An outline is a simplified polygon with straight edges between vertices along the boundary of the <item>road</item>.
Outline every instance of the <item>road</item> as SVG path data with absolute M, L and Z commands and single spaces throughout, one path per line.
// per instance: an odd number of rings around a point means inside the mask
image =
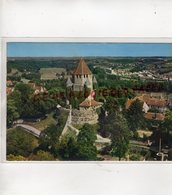
M 39 137 L 41 132 L 41 131 L 29 125 L 23 124 L 16 124 L 15 127 L 21 127 L 26 131 L 37 137 Z

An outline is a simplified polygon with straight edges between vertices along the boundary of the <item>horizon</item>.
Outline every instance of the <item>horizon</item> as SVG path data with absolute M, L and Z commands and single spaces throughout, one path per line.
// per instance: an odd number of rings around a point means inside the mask
M 83 56 L 85 57 L 81 56 L 69 56 L 71 57 L 65 56 L 10 56 L 8 57 L 7 55 L 7 58 L 86 58 L 84 59 L 89 58 L 172 58 L 172 56 Z
M 111 57 L 122 58 L 126 57 L 130 58 L 143 57 L 172 57 L 172 43 L 69 43 L 65 42 L 61 43 L 52 43 L 44 42 L 40 43 L 36 42 L 8 42 L 7 45 L 7 57 L 26 57 L 30 58 L 34 57 L 41 58 L 45 57 L 48 58 L 54 57 L 58 58 L 73 58 L 86 57 L 84 58 L 91 57 Z

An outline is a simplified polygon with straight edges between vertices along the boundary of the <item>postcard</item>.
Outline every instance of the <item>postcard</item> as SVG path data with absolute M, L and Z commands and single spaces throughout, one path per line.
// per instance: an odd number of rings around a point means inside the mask
M 6 72 L 6 161 L 13 161 L 127 161 L 168 161 L 172 160 L 172 43 L 141 43 L 71 42 L 7 42 Z

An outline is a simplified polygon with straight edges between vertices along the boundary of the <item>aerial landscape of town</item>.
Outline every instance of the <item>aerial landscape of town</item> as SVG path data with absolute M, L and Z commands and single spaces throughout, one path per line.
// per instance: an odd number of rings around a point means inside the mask
M 163 55 L 135 56 L 94 55 L 90 55 L 54 56 L 32 55 L 24 56 L 17 55 L 7 57 L 7 79 L 6 83 L 7 105 L 7 160 L 10 161 L 165 161 L 172 160 L 172 57 Z M 74 51 L 73 47 L 70 51 Z

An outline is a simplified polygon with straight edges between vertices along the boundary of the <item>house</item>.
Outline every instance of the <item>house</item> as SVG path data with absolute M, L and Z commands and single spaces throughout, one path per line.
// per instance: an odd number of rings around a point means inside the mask
M 46 92 L 46 91 L 45 87 L 38 85 L 34 84 L 36 83 L 31 82 L 27 84 L 34 90 L 34 94 L 36 95 L 41 93 Z
M 143 101 L 146 102 L 146 103 L 149 107 L 151 109 L 156 109 L 160 112 L 165 112 L 167 109 L 167 101 L 165 99 L 161 99 L 147 96 L 148 95 L 143 95 Z
M 143 104 L 143 110 L 146 114 L 148 111 L 148 110 L 152 109 L 156 109 L 160 112 L 165 112 L 167 110 L 168 102 L 164 99 L 155 98 L 148 95 L 142 94 L 144 95 L 138 96 L 136 96 L 136 97 L 132 99 L 128 99 L 126 103 L 126 109 L 128 109 L 132 103 L 133 102 L 137 99 L 141 101 L 140 102 L 144 103 Z
M 129 108 L 132 104 L 134 101 L 139 100 L 140 101 L 142 105 L 142 109 L 144 113 L 147 113 L 149 109 L 149 107 L 146 102 L 145 103 L 143 99 L 139 97 L 136 97 L 132 99 L 128 99 L 125 106 L 126 109 L 130 109 Z
M 164 121 L 165 117 L 165 115 L 161 113 L 157 113 L 150 112 L 146 113 L 144 114 L 146 115 L 144 115 L 146 119 L 151 120 L 160 121 Z

